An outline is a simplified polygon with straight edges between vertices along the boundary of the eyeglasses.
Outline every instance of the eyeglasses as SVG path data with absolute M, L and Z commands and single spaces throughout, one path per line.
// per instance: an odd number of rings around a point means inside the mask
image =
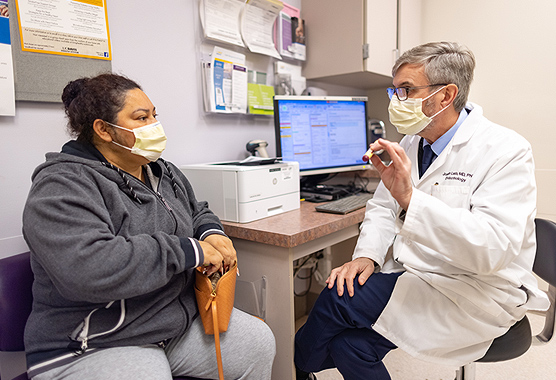
M 408 99 L 409 92 L 413 90 L 421 89 L 430 87 L 439 86 L 445 86 L 448 84 L 434 84 L 430 85 L 411 87 L 388 87 L 387 90 L 388 95 L 390 100 L 395 93 L 396 95 L 400 101 L 403 101 Z

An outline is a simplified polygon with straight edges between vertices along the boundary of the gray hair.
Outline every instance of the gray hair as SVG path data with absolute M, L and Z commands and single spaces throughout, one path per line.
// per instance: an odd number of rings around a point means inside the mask
M 455 84 L 458 88 L 458 93 L 453 103 L 456 112 L 460 112 L 464 108 L 468 98 L 470 85 L 473 79 L 473 73 L 475 66 L 475 58 L 472 52 L 467 48 L 455 42 L 433 42 L 417 46 L 405 52 L 396 62 L 392 70 L 392 75 L 395 76 L 398 69 L 403 65 L 408 64 L 424 66 L 425 76 L 430 84 L 442 83 Z

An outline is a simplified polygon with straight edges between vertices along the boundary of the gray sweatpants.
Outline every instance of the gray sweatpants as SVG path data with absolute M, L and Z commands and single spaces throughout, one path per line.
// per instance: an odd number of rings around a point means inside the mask
M 123 379 L 146 380 L 171 380 L 173 376 L 190 376 L 205 379 L 218 379 L 218 374 L 214 341 L 214 335 L 205 335 L 201 319 L 197 318 L 186 333 L 173 339 L 165 349 L 154 346 L 136 347 L 120 347 L 101 350 L 68 364 L 37 375 L 32 380 L 66 379 L 71 380 L 119 380 Z M 258 380 L 270 379 L 272 366 L 275 354 L 275 340 L 270 328 L 262 321 L 237 309 L 233 309 L 228 330 L 220 335 L 220 341 L 225 379 Z

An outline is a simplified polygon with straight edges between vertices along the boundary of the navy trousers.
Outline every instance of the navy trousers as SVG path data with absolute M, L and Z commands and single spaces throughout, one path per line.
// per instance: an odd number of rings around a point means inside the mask
M 397 348 L 394 344 L 373 330 L 372 326 L 378 318 L 389 300 L 400 273 L 386 274 L 376 273 L 371 275 L 363 287 L 359 285 L 356 278 L 354 285 L 355 289 L 354 296 L 350 297 L 346 289 L 342 297 L 338 296 L 336 286 L 331 289 L 326 288 L 322 291 L 309 315 L 307 322 L 297 333 L 295 337 L 295 363 L 298 368 L 306 372 L 316 372 L 330 368 L 337 368 L 346 380 L 385 380 L 390 379 L 388 372 L 382 361 L 383 357 L 391 350 Z

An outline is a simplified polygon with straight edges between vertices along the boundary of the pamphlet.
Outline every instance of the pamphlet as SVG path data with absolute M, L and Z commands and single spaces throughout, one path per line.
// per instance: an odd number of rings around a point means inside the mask
M 239 113 L 247 113 L 247 68 L 245 64 L 245 55 L 219 47 L 215 46 L 209 62 L 202 62 L 204 90 L 204 97 L 205 111 L 210 112 Z
M 297 17 L 291 17 L 292 37 L 292 43 L 289 49 L 295 58 L 301 60 L 306 61 L 306 44 L 305 29 L 304 20 Z
M 253 83 L 248 83 L 248 96 L 249 112 L 250 114 L 267 115 L 274 115 L 273 106 L 274 88 L 271 86 Z

